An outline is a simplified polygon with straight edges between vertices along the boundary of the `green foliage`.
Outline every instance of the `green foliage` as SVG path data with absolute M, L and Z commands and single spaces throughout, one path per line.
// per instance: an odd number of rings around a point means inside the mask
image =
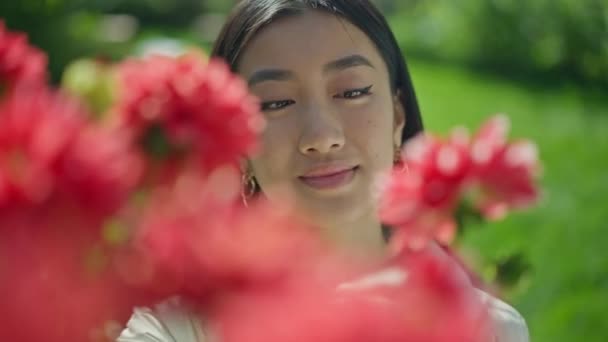
M 234 5 L 239 1 L 237 0 L 206 0 L 205 3 L 205 7 L 206 11 L 211 12 L 217 12 L 226 13 L 230 11 Z
M 114 98 L 116 82 L 114 82 L 113 73 L 111 67 L 97 61 L 86 59 L 81 59 L 73 62 L 67 66 L 63 73 L 61 84 L 62 88 L 79 97 L 87 104 L 92 112 L 99 115 L 109 108 Z
M 429 1 L 414 0 L 402 2 L 390 21 L 401 43 L 407 51 L 428 57 L 466 62 L 479 66 L 485 66 L 504 73 L 511 73 L 575 77 L 581 80 L 608 85 L 608 2 L 604 0 L 536 0 L 526 1 L 504 0 L 470 0 L 462 1 L 440 0 Z
M 414 60 L 410 63 L 427 130 L 444 132 L 453 126 L 463 124 L 473 129 L 489 115 L 498 112 L 508 113 L 513 125 L 512 137 L 524 137 L 536 140 L 544 166 L 542 182 L 543 196 L 539 207 L 530 211 L 512 214 L 505 221 L 485 224 L 479 223 L 468 224 L 461 241 L 462 249 L 478 256 L 479 270 L 486 280 L 509 280 L 501 293 L 519 309 L 529 322 L 533 342 L 605 341 L 608 334 L 604 311 L 608 306 L 608 236 L 605 232 L 608 218 L 605 196 L 608 191 L 608 136 L 606 132 L 608 128 L 608 102 L 595 99 L 587 95 L 584 89 L 566 86 L 550 90 L 532 87 L 454 67 L 439 66 Z
M 5 21 L 9 29 L 26 32 L 31 42 L 49 54 L 49 65 L 53 81 L 58 83 L 65 67 L 73 60 L 86 57 L 97 57 L 113 60 L 119 59 L 133 52 L 140 39 L 145 39 L 151 36 L 174 36 L 196 41 L 189 27 L 205 10 L 206 0 L 21 0 L 17 1 L 0 1 L 0 18 Z M 108 32 L 119 35 L 125 35 L 124 39 L 116 39 L 108 36 Z M 123 27 L 116 24 L 125 24 L 124 18 L 131 27 Z M 123 20 L 110 21 L 121 15 Z M 127 33 L 130 29 L 134 31 L 132 36 Z

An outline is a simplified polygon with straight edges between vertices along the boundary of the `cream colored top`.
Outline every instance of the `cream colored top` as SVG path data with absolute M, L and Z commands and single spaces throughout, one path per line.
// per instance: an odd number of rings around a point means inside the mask
M 217 342 L 217 339 L 204 329 L 197 316 L 176 297 L 156 306 L 153 310 L 148 308 L 136 308 L 126 327 L 118 338 L 116 342 Z M 527 326 L 524 319 L 514 308 L 502 301 L 480 290 L 476 291 L 483 302 L 487 304 L 493 327 L 494 338 L 490 342 L 529 342 L 529 337 Z M 344 291 L 371 288 L 378 286 L 397 286 L 407 278 L 405 271 L 397 267 L 389 267 L 349 283 L 344 283 L 337 287 L 337 291 Z

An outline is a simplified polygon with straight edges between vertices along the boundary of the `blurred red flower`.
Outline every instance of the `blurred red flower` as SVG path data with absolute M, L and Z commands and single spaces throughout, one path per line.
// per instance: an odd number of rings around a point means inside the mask
M 70 198 L 84 207 L 105 212 L 117 209 L 136 184 L 141 170 L 141 164 L 131 148 L 128 137 L 92 126 L 86 122 L 87 114 L 77 102 L 65 96 L 42 89 L 34 91 L 17 91 L 10 94 L 0 102 L 0 209 L 6 209 L 24 205 L 41 205 L 48 202 L 53 198 Z
M 134 291 L 127 287 L 112 267 L 112 248 L 99 238 L 99 229 L 103 223 L 96 215 L 90 215 L 61 201 L 55 201 L 42 206 L 3 211 L 0 215 L 0 292 L 0 340 L 13 341 L 37 341 L 54 342 L 77 341 L 108 341 L 130 315 L 133 306 L 145 301 L 143 293 Z
M 403 154 L 403 165 L 395 168 L 383 185 L 380 197 L 380 216 L 384 222 L 394 227 L 391 243 L 396 250 L 403 248 L 419 249 L 429 241 L 435 240 L 447 246 L 455 236 L 457 226 L 456 217 L 458 208 L 471 206 L 487 219 L 497 219 L 503 217 L 508 210 L 528 206 L 538 198 L 538 187 L 535 176 L 539 168 L 539 164 L 535 145 L 528 141 L 507 142 L 508 120 L 505 116 L 498 115 L 489 119 L 480 129 L 473 139 L 469 139 L 468 134 L 463 129 L 455 129 L 446 140 L 426 134 L 413 138 L 405 147 Z
M 229 166 L 215 170 L 205 178 L 194 170 L 182 173 L 177 177 L 175 183 L 159 187 L 150 196 L 150 200 L 144 212 L 138 216 L 133 244 L 135 249 L 131 257 L 133 261 L 124 263 L 123 272 L 128 282 L 150 291 L 182 296 L 198 301 L 205 300 L 209 294 L 215 291 L 226 291 L 250 284 L 262 283 L 276 279 L 299 260 L 307 260 L 298 257 L 314 249 L 309 229 L 304 229 L 288 211 L 261 201 L 252 203 L 246 208 L 236 200 L 240 197 L 240 178 L 238 169 Z
M 509 129 L 509 122 L 507 116 L 499 115 L 488 120 L 480 129 L 472 141 L 471 150 L 471 159 L 473 163 L 473 181 L 471 193 L 473 204 L 487 219 L 499 219 L 505 216 L 509 210 L 528 206 L 537 200 L 539 195 L 538 187 L 535 180 L 540 169 L 537 148 L 533 142 L 525 140 L 519 140 L 508 143 L 507 136 Z
M 213 315 L 215 321 L 212 325 L 221 340 L 229 342 L 248 341 L 272 342 L 287 341 L 358 341 L 461 342 L 486 341 L 488 329 L 486 308 L 480 299 L 476 297 L 472 286 L 448 260 L 425 250 L 403 257 L 388 267 L 347 282 L 336 275 L 334 269 L 318 278 L 311 278 L 309 273 L 296 274 L 295 279 L 287 286 L 244 292 L 227 299 Z
M 454 130 L 448 139 L 444 140 L 428 134 L 419 135 L 406 145 L 403 151 L 403 166 L 395 168 L 384 186 L 383 192 L 380 198 L 380 215 L 384 222 L 395 227 L 395 233 L 392 238 L 393 246 L 398 245 L 416 249 L 423 247 L 427 241 L 436 239 L 446 244 L 450 243 L 454 237 L 456 225 L 453 214 L 470 171 L 471 163 L 468 151 L 468 138 L 462 130 Z
M 86 128 L 81 130 L 63 157 L 59 168 L 61 184 L 77 198 L 75 199 L 103 215 L 109 215 L 119 210 L 132 195 L 143 175 L 143 159 L 141 155 L 132 145 L 132 137 L 127 132 L 89 124 Z
M 11 92 L 0 101 L 0 253 L 0 318 L 3 323 L 0 329 L 0 339 L 18 341 L 72 341 L 103 340 L 107 329 L 111 329 L 127 318 L 139 294 L 130 292 L 111 267 L 112 252 L 101 234 L 107 218 L 121 207 L 136 185 L 141 171 L 141 163 L 130 147 L 130 138 L 86 122 L 88 116 L 79 103 L 63 95 L 40 88 L 21 88 Z
M 25 34 L 11 32 L 6 29 L 4 22 L 0 19 L 0 91 L 4 88 L 11 90 L 24 86 L 41 85 L 45 84 L 47 77 L 46 66 L 47 68 L 47 58 L 45 53 L 40 50 L 29 45 Z
M 481 342 L 490 340 L 491 328 L 486 305 L 478 295 L 466 271 L 460 267 L 459 262 L 446 253 L 438 246 L 431 244 L 417 251 L 405 251 L 397 257 L 397 263 L 407 271 L 407 281 L 397 296 L 404 306 L 402 315 L 407 332 L 405 341 L 474 341 Z M 405 308 L 417 308 L 409 311 Z
M 218 60 L 205 61 L 197 55 L 186 55 L 178 58 L 155 56 L 144 59 L 134 59 L 126 61 L 119 66 L 120 94 L 114 110 L 118 121 L 136 132 L 137 136 L 146 141 L 152 139 L 155 146 L 169 145 L 173 152 L 186 150 L 191 151 L 201 159 L 205 169 L 210 170 L 219 165 L 237 162 L 239 158 L 252 152 L 256 145 L 256 138 L 263 125 L 263 118 L 258 112 L 257 102 L 248 92 L 246 84 L 239 78 L 231 73 L 227 65 Z

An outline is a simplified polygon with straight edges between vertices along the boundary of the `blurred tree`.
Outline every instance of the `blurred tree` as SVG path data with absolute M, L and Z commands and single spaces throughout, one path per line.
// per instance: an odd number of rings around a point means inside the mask
M 136 31 L 159 30 L 168 34 L 175 31 L 184 32 L 192 22 L 202 14 L 205 9 L 206 0 L 22 0 L 18 1 L 0 1 L 0 16 L 6 23 L 9 29 L 23 31 L 27 33 L 31 42 L 49 53 L 49 65 L 53 81 L 59 81 L 63 68 L 71 61 L 80 57 L 95 56 L 106 58 L 119 58 L 130 52 L 135 41 Z
M 232 7 L 239 1 L 237 0 L 206 0 L 205 3 L 205 10 L 208 12 L 218 12 L 225 13 L 229 12 Z
M 604 0 L 539 0 L 522 2 L 501 0 L 503 1 L 481 1 L 479 11 L 471 23 L 478 28 L 479 44 L 476 51 L 477 61 L 511 72 L 521 68 L 527 71 L 537 70 L 543 72 L 563 73 L 581 79 L 608 82 L 608 2 Z
M 544 78 L 566 78 L 608 86 L 608 0 L 534 0 L 526 1 L 504 0 L 476 0 L 456 1 L 440 0 L 430 1 L 411 0 L 401 2 L 391 17 L 391 22 L 401 43 L 408 52 L 430 58 L 464 62 L 477 66 L 481 66 L 510 75 L 520 75 Z
M 71 0 L 80 3 L 81 8 L 86 8 L 90 11 L 114 14 L 127 14 L 135 17 L 145 26 L 174 26 L 180 28 L 187 26 L 193 20 L 202 13 L 205 8 L 206 0 Z

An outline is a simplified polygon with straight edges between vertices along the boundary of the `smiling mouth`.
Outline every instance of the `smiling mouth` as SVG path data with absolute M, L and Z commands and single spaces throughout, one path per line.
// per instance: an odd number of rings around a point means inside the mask
M 329 171 L 312 175 L 307 175 L 298 177 L 303 183 L 312 188 L 321 190 L 328 189 L 335 189 L 346 185 L 350 183 L 354 177 L 360 166 L 356 166 L 351 168 L 340 170 L 333 171 Z

